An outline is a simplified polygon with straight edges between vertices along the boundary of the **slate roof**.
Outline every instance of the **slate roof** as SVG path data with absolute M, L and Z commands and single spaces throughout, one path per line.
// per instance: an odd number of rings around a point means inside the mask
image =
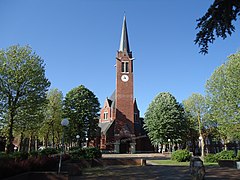
M 111 96 L 108 100 L 112 101 L 110 103 L 109 101 L 109 105 L 113 110 L 115 107 L 115 100 L 116 102 L 115 93 L 116 95 L 115 91 L 116 91 L 115 89 Z
M 106 134 L 106 133 L 112 124 L 114 122 L 102 122 L 104 123 L 99 123 L 98 125 L 101 129 L 101 133 Z
M 128 54 L 131 54 L 129 43 L 127 28 L 126 17 L 124 14 L 123 24 L 122 27 L 122 31 L 120 43 L 119 51 L 123 52 L 124 50 L 127 51 Z

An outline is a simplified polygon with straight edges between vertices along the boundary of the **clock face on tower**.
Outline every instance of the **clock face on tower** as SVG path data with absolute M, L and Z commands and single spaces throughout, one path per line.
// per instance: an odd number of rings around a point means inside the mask
M 127 82 L 129 79 L 128 75 L 123 75 L 122 74 L 121 79 L 123 82 Z

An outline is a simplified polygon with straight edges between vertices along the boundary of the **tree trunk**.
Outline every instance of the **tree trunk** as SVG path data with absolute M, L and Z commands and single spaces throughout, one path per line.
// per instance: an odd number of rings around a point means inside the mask
M 192 138 L 192 149 L 193 155 L 196 155 L 196 151 L 195 153 L 196 149 L 196 143 L 194 138 Z
M 8 125 L 9 125 L 8 134 L 8 136 L 6 144 L 6 153 L 9 154 L 9 153 L 14 151 L 13 142 L 12 144 L 13 140 L 13 114 L 11 111 L 10 116 L 10 121 Z
M 201 143 L 201 157 L 204 157 L 205 155 L 205 140 L 201 134 L 202 138 Z
M 225 139 L 224 141 L 224 150 L 228 151 L 227 150 L 227 143 Z
M 46 147 L 48 146 L 48 135 L 47 135 L 45 136 L 44 137 L 44 141 L 43 146 Z
M 30 152 L 34 150 L 35 150 L 35 136 L 32 135 L 31 145 L 30 150 Z
M 48 143 L 49 133 L 49 129 L 44 137 L 44 147 L 48 148 L 46 147 L 48 147 Z
M 163 144 L 161 144 L 163 143 L 159 144 L 160 149 L 159 154 L 161 152 L 163 155 Z
M 39 137 L 35 136 L 35 145 L 34 150 L 37 151 L 38 149 L 38 138 Z
M 61 132 L 57 131 L 57 143 L 60 144 L 61 136 L 60 138 L 60 133 Z
M 54 133 L 54 129 L 53 122 L 51 123 L 52 135 L 52 148 L 56 147 L 55 146 L 55 140 L 54 140 L 55 138 Z
M 200 113 L 200 109 L 198 112 L 198 121 L 199 131 L 199 135 L 201 146 L 201 157 L 204 157 L 205 155 L 204 148 L 205 150 L 204 146 L 205 146 L 204 138 L 202 134 L 201 126 Z
M 23 138 L 23 132 L 21 132 L 20 138 L 20 142 L 18 150 L 21 151 L 22 151 L 23 141 L 24 136 Z
M 30 153 L 31 149 L 32 141 L 32 135 L 30 135 L 29 138 L 28 144 L 28 148 L 27 152 Z

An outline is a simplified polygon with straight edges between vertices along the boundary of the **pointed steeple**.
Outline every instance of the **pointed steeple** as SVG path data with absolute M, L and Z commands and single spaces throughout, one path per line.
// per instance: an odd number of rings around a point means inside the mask
M 123 23 L 122 27 L 122 31 L 120 43 L 119 51 L 122 52 L 126 51 L 128 54 L 131 54 L 129 43 L 127 29 L 126 16 L 124 15 Z

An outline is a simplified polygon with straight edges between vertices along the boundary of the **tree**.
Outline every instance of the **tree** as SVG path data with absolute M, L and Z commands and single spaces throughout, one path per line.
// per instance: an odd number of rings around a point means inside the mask
M 170 139 L 172 143 L 177 142 L 182 140 L 185 135 L 186 130 L 187 126 L 184 116 L 184 112 L 182 107 L 176 100 L 174 96 L 167 92 L 165 92 L 157 95 L 154 99 L 150 104 L 145 114 L 145 118 L 144 120 L 145 124 L 144 127 L 147 132 L 152 144 L 160 144 L 167 143 L 169 138 Z
M 200 53 L 204 54 L 208 54 L 208 49 L 209 43 L 213 43 L 215 39 L 215 35 L 217 37 L 222 37 L 224 40 L 227 36 L 227 34 L 230 35 L 235 31 L 235 27 L 232 21 L 236 21 L 238 16 L 240 16 L 240 1 L 238 0 L 215 0 L 211 6 L 210 6 L 205 15 L 197 20 L 198 22 L 196 29 L 200 29 L 196 36 L 195 43 L 196 44 L 197 44 L 201 47 L 200 52 Z
M 2 112 L 0 116 L 5 118 L 6 124 L 8 131 L 6 148 L 6 152 L 9 153 L 11 150 L 13 138 L 13 128 L 15 124 L 18 119 L 17 116 L 21 112 L 33 112 L 40 107 L 46 102 L 46 93 L 47 89 L 50 85 L 50 82 L 45 77 L 45 66 L 43 61 L 37 54 L 33 53 L 31 48 L 28 46 L 21 47 L 18 45 L 9 47 L 6 51 L 0 49 L 0 99 Z M 28 120 L 31 121 L 31 119 Z
M 69 91 L 66 95 L 64 102 L 64 117 L 69 119 L 69 129 L 68 133 L 71 139 L 75 139 L 77 134 L 78 135 L 80 136 L 79 140 L 79 144 L 84 141 L 86 137 L 90 140 L 95 139 L 98 128 L 98 119 L 97 119 L 99 116 L 100 104 L 96 96 L 95 96 L 93 92 L 86 88 L 82 85 L 79 86 Z
M 209 109 L 212 121 L 215 121 L 217 127 L 222 139 L 223 139 L 226 146 L 227 141 L 235 138 L 240 136 L 239 130 L 240 124 L 239 120 L 240 118 L 240 59 L 240 52 L 236 52 L 238 53 L 232 55 L 228 57 L 228 61 L 216 69 L 206 84 L 207 102 L 209 106 Z
M 188 99 L 183 101 L 183 105 L 186 112 L 190 114 L 191 122 L 193 122 L 193 123 L 198 131 L 200 140 L 201 142 L 201 154 L 202 158 L 205 154 L 204 153 L 205 143 L 205 139 L 207 136 L 206 130 L 207 128 L 207 120 L 206 116 L 208 111 L 207 105 L 205 99 L 201 94 L 193 93 Z
M 15 137 L 20 135 L 20 143 L 19 150 L 24 151 L 28 150 L 27 151 L 29 152 L 35 150 L 37 150 L 37 142 L 39 133 L 39 129 L 41 128 L 43 124 L 44 116 L 45 104 L 40 105 L 39 103 L 37 106 L 31 107 L 29 106 L 28 108 L 20 109 L 19 110 L 15 118 L 15 123 L 13 128 L 14 130 L 14 135 Z M 23 146 L 23 140 L 27 138 L 28 140 L 28 147 Z
M 44 116 L 45 114 L 45 119 L 41 128 L 41 134 L 43 137 L 45 146 L 48 146 L 48 143 L 50 137 L 52 142 L 52 147 L 55 147 L 56 142 L 59 143 L 60 143 L 61 135 L 62 132 L 61 123 L 63 111 L 63 97 L 62 92 L 55 88 L 56 89 L 51 89 L 47 94 L 47 98 L 48 102 L 47 107 L 46 105 Z
M 184 109 L 184 115 L 187 122 L 188 128 L 187 127 L 186 137 L 184 143 L 186 144 L 186 148 L 190 149 L 191 148 L 192 153 L 193 151 L 193 155 L 195 155 L 196 144 L 196 140 L 200 139 L 199 138 L 198 128 L 196 128 L 197 126 L 196 127 L 196 122 L 192 116 L 190 112 L 186 111 L 185 107 Z M 191 145 L 188 143 L 191 142 Z M 184 108 L 184 103 L 183 106 Z

